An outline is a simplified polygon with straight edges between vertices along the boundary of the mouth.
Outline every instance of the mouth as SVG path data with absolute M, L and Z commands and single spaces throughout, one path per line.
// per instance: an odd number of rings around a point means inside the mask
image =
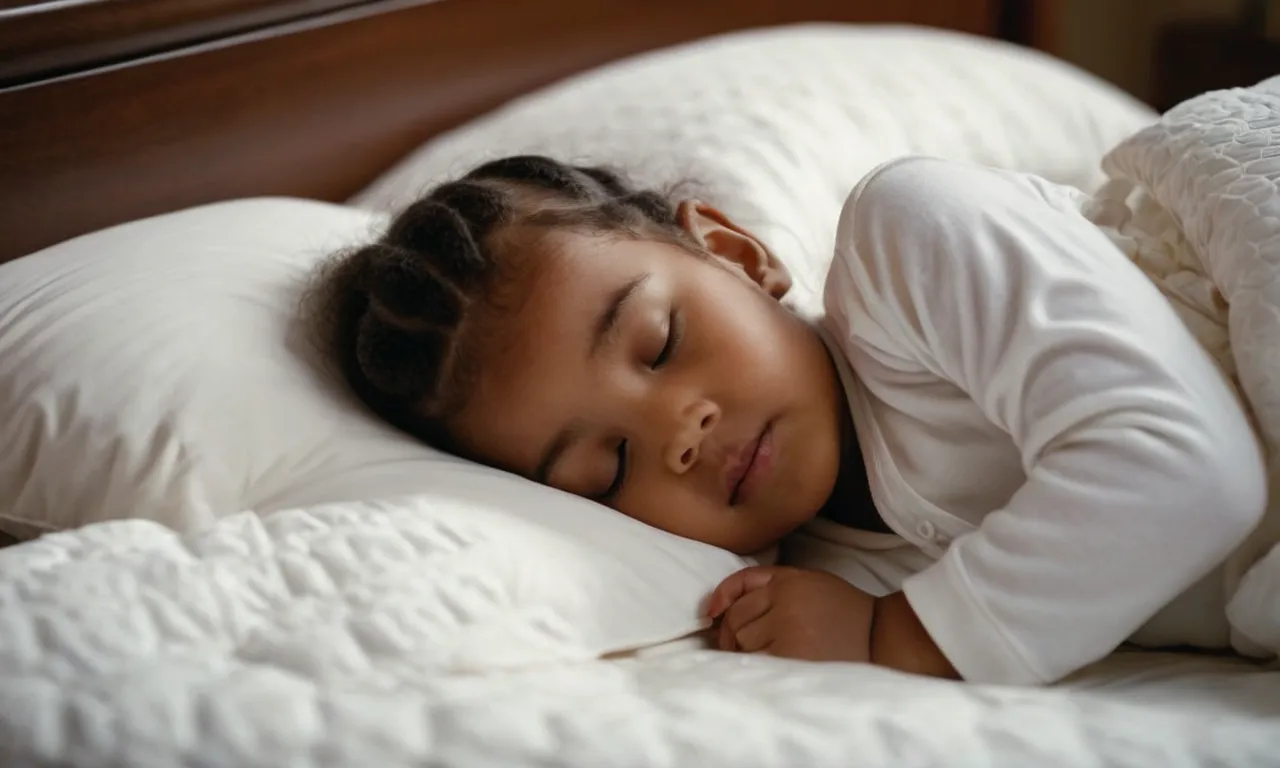
M 769 474 L 773 466 L 774 448 L 772 437 L 773 423 L 768 421 L 757 437 L 744 447 L 728 474 L 729 498 L 729 506 L 736 506 L 749 500 Z

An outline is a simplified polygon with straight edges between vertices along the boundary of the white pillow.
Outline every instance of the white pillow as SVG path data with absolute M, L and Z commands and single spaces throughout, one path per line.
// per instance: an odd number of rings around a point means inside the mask
M 814 311 L 830 259 L 839 210 L 857 181 L 873 166 L 898 154 L 926 154 L 1036 173 L 1051 180 L 1090 189 L 1102 182 L 1099 159 L 1111 146 L 1157 118 L 1151 110 L 1091 75 L 1033 51 L 986 39 L 929 29 L 825 24 L 786 27 L 735 34 L 654 53 L 584 74 L 520 99 L 498 111 L 427 143 L 355 198 L 355 204 L 382 210 L 396 209 L 426 188 L 496 156 L 528 152 L 617 166 L 645 186 L 683 186 L 682 192 L 703 197 L 755 230 L 790 267 L 796 278 L 795 304 Z
M 375 420 L 324 365 L 297 318 L 298 299 L 315 262 L 335 249 L 368 238 L 385 222 L 380 215 L 322 203 L 275 198 L 216 204 L 117 226 L 0 266 L 0 529 L 23 536 L 116 518 L 148 518 L 184 532 L 202 528 L 244 509 L 264 513 L 325 503 L 413 497 L 406 509 L 457 517 L 457 510 L 473 510 L 477 519 L 524 521 L 489 537 L 510 542 L 513 530 L 538 526 L 560 545 L 539 547 L 492 578 L 513 579 L 542 563 L 548 572 L 539 584 L 581 584 L 554 606 L 567 625 L 587 627 L 579 640 L 591 649 L 620 650 L 685 634 L 702 626 L 697 604 L 718 582 L 747 562 L 718 549 L 658 531 L 595 504 L 439 453 Z
M 746 560 L 660 532 L 581 500 L 434 452 L 371 418 L 334 377 L 317 377 L 317 362 L 294 318 L 302 280 L 316 259 L 342 245 L 370 237 L 385 220 L 376 215 L 317 203 L 272 199 L 220 204 L 127 224 L 0 266 L 0 529 L 22 536 L 115 518 L 146 517 L 180 530 L 197 529 L 243 509 L 262 513 L 317 504 L 416 495 L 448 505 L 519 517 L 618 565 L 592 595 L 612 594 L 640 606 L 675 605 L 695 628 L 697 599 Z M 918 151 L 1031 170 L 1086 185 L 1105 146 L 1150 118 L 1144 109 L 1075 71 L 1027 52 L 959 36 L 910 30 L 813 27 L 741 35 L 645 57 L 552 89 L 429 145 L 358 200 L 386 208 L 484 158 L 521 150 L 549 151 L 577 159 L 612 162 L 652 185 L 685 178 L 699 181 L 704 196 L 758 229 L 794 267 L 802 298 L 818 296 L 840 203 L 865 168 L 894 153 Z M 594 646 L 630 647 L 664 634 L 652 612 L 643 608 Z M 583 598 L 581 619 L 600 608 L 598 599 Z

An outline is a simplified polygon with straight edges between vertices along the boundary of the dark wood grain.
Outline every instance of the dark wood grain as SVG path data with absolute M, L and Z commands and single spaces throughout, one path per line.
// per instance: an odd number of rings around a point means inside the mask
M 1063 29 L 1068 0 L 1010 0 L 1001 4 L 999 10 L 999 36 L 1054 55 L 1060 55 L 1063 38 Z
M 299 19 L 343 7 L 358 6 L 371 0 L 127 0 L 89 0 L 80 3 L 12 1 L 9 9 L 0 4 L 0 85 L 8 85 L 107 64 L 289 20 Z
M 382 0 L 124 63 L 0 90 L 0 262 L 70 237 L 119 222 L 215 200 L 258 195 L 290 195 L 338 201 L 347 198 L 424 139 L 543 84 L 623 56 L 729 30 L 800 21 L 907 21 L 985 33 L 994 31 L 997 13 L 990 0 L 625 0 Z

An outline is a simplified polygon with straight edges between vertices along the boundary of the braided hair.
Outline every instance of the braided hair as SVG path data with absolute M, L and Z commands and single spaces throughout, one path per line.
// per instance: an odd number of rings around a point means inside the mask
M 516 226 L 546 231 L 559 228 L 661 240 L 695 250 L 678 221 L 675 207 L 659 192 L 633 189 L 616 174 L 603 168 L 571 166 L 543 156 L 513 156 L 484 164 L 460 179 L 440 185 L 402 211 L 376 241 L 335 257 L 322 269 L 310 298 L 327 356 L 332 356 L 354 392 L 382 419 L 431 445 L 457 452 L 445 421 L 462 408 L 476 372 L 475 348 L 483 315 L 495 313 L 504 287 L 527 267 L 514 258 L 517 248 L 506 235 Z

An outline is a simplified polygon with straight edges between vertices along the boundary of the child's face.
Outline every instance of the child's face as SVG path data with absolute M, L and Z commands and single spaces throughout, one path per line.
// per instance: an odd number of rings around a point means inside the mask
M 556 254 L 539 266 L 519 304 L 513 308 L 479 362 L 479 379 L 466 407 L 452 425 L 457 438 L 480 459 L 569 492 L 601 501 L 646 524 L 743 554 L 763 549 L 817 514 L 832 492 L 840 462 L 841 391 L 833 365 L 816 333 L 777 302 L 788 278 L 757 243 L 709 208 L 681 209 L 686 226 L 717 258 L 700 258 L 667 243 L 560 233 L 545 244 Z

